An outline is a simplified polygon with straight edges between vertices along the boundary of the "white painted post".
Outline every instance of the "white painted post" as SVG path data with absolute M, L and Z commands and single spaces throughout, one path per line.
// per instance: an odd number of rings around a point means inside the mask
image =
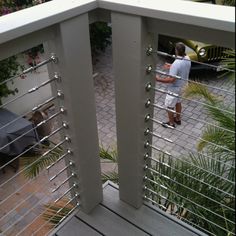
M 152 115 L 153 111 L 151 107 L 146 108 L 145 104 L 148 98 L 153 99 L 154 95 L 153 92 L 146 92 L 145 87 L 148 82 L 154 83 L 154 76 L 150 74 L 146 75 L 146 68 L 148 64 L 153 64 L 153 56 L 146 56 L 146 50 L 149 45 L 157 45 L 154 35 L 148 32 L 145 20 L 141 16 L 130 15 L 112 12 L 112 30 L 113 60 L 115 79 L 116 108 L 117 126 L 118 163 L 119 177 L 119 183 L 120 199 L 137 208 L 141 206 L 143 201 L 143 196 L 144 156 L 147 151 L 144 146 L 146 139 L 144 132 L 148 125 L 151 131 L 153 126 L 149 123 L 145 123 L 145 117 L 148 113 Z
M 50 74 L 52 74 L 54 70 L 59 70 L 61 77 L 61 87 L 63 91 L 65 107 L 67 111 L 64 117 L 69 123 L 69 127 L 67 131 L 71 139 L 70 145 L 73 151 L 73 155 L 72 158 L 75 164 L 76 170 L 78 174 L 77 180 L 79 184 L 80 201 L 82 210 L 87 213 L 91 211 L 94 207 L 102 201 L 102 192 L 101 171 L 99 155 L 99 146 L 97 130 L 95 103 L 92 72 L 91 51 L 89 37 L 89 23 L 87 13 L 65 21 L 61 23 L 56 27 L 55 37 L 54 41 L 48 42 L 47 52 L 55 52 L 59 59 L 58 64 L 51 67 L 49 65 Z

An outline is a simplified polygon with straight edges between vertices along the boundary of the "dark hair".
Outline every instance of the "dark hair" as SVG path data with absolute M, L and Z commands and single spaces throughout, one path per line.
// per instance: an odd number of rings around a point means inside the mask
M 186 55 L 185 52 L 186 47 L 185 46 L 182 42 L 178 42 L 177 44 L 176 42 L 175 49 L 178 57 L 179 56 L 185 56 Z

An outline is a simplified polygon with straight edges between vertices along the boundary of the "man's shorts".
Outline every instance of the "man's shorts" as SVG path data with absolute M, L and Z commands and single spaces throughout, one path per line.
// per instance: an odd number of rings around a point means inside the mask
M 181 99 L 178 97 L 167 94 L 165 100 L 165 105 L 168 109 L 168 107 L 170 108 L 174 108 L 176 104 L 181 102 Z

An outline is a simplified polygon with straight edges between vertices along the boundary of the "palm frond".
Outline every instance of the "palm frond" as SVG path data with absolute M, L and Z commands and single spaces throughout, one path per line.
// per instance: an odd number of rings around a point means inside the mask
M 235 109 L 228 106 L 226 109 L 225 106 L 221 105 L 220 104 L 219 108 L 215 107 L 206 107 L 207 111 L 208 109 L 209 114 L 220 126 L 233 132 L 235 131 L 235 117 L 233 114 L 235 111 Z M 225 110 L 229 111 L 227 112 L 223 112 L 222 109 Z
M 105 149 L 102 147 L 100 147 L 100 151 L 99 154 L 101 159 L 109 160 L 114 163 L 117 163 L 117 151 L 115 150 L 110 150 L 109 148 Z
M 231 153 L 225 149 L 227 149 L 231 151 L 234 151 L 235 149 L 235 138 L 234 133 L 231 133 L 221 129 L 217 127 L 208 126 L 202 135 L 202 140 L 199 141 L 198 146 L 198 151 L 201 151 L 208 146 L 212 147 L 213 146 L 215 151 L 219 150 L 222 152 L 224 152 Z
M 111 172 L 103 173 L 102 174 L 102 179 L 103 183 L 104 183 L 109 180 L 110 181 L 111 181 L 118 184 L 118 179 L 119 179 L 118 177 L 118 173 L 114 171 L 109 171 Z
M 219 98 L 218 98 L 211 93 L 209 91 L 206 86 L 203 85 L 199 83 L 200 84 L 197 84 L 189 82 L 187 86 L 186 85 L 183 91 L 183 95 L 186 97 L 190 97 L 199 96 L 203 97 L 212 104 L 217 104 L 217 103 L 219 100 Z
M 224 68 L 228 68 L 228 69 L 236 71 L 235 70 L 235 50 L 231 49 L 229 49 L 224 52 L 226 56 L 221 62 L 221 66 Z M 218 77 L 220 78 L 224 78 L 222 77 L 228 76 L 231 80 L 235 81 L 235 72 L 226 72 L 222 74 Z M 234 6 L 235 4 L 235 0 L 234 1 Z
M 59 202 L 51 204 L 52 203 L 46 204 L 44 206 L 46 210 L 43 214 L 43 219 L 50 224 L 48 226 L 51 228 L 53 228 L 59 224 L 63 218 L 69 214 L 69 213 L 73 208 L 74 207 L 73 204 L 66 204 L 70 201 L 68 200 L 70 199 L 64 198 L 59 201 Z
M 234 209 L 235 202 L 233 198 L 226 198 L 224 193 L 217 191 L 217 188 L 233 194 L 235 190 L 235 186 L 231 183 L 221 179 L 221 175 L 232 181 L 235 176 L 233 164 L 230 168 L 226 163 L 224 165 L 215 158 L 210 159 L 203 155 L 199 154 L 197 155 L 191 154 L 186 157 L 180 157 L 187 162 L 176 160 L 163 156 L 158 157 L 162 163 L 167 163 L 152 166 L 162 175 L 152 174 L 150 178 L 160 185 L 149 184 L 149 188 L 163 197 L 162 198 L 152 194 L 148 197 L 167 206 L 170 204 L 176 203 L 171 214 L 175 214 L 180 217 L 186 210 L 185 218 L 189 221 L 194 223 L 218 235 L 224 235 L 224 232 L 216 226 L 219 225 L 224 228 L 228 227 L 232 230 L 233 225 L 227 221 L 228 225 L 219 217 L 214 214 L 205 209 L 207 209 L 219 215 L 224 216 L 228 219 L 234 220 L 234 213 L 221 205 L 223 204 Z M 212 224 L 203 219 L 207 219 L 215 223 L 216 225 Z M 163 196 L 166 199 L 164 203 Z M 194 205 L 192 202 L 198 203 Z M 202 216 L 198 218 L 196 215 Z M 190 175 L 194 178 L 189 178 Z
M 63 151 L 62 148 L 58 147 L 50 151 L 49 147 L 41 145 L 41 151 L 42 151 L 41 155 L 31 156 L 23 157 L 24 170 L 24 174 L 26 178 L 30 179 L 34 178 L 43 170 L 48 166 L 54 162 L 61 156 Z M 53 147 L 50 146 L 51 150 Z

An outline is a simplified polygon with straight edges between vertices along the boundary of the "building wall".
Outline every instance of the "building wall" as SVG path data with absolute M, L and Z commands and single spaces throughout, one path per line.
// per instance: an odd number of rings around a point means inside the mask
M 2 102 L 5 103 L 26 92 L 30 89 L 36 86 L 38 86 L 45 81 L 49 79 L 48 76 L 47 66 L 43 66 L 39 68 L 36 71 L 28 73 L 24 79 L 23 79 L 19 77 L 15 79 L 13 85 L 10 81 L 8 84 L 9 88 L 17 88 L 19 92 L 15 94 L 2 99 Z M 37 91 L 31 94 L 28 94 L 21 98 L 20 98 L 6 106 L 5 107 L 13 112 L 18 114 L 22 114 L 31 110 L 33 107 L 51 97 L 51 93 L 52 95 L 50 84 L 48 84 Z M 25 68 L 31 67 L 27 64 L 27 56 L 25 55 L 20 55 L 18 58 L 20 64 L 25 66 Z M 44 60 L 44 55 L 40 55 L 40 61 Z

